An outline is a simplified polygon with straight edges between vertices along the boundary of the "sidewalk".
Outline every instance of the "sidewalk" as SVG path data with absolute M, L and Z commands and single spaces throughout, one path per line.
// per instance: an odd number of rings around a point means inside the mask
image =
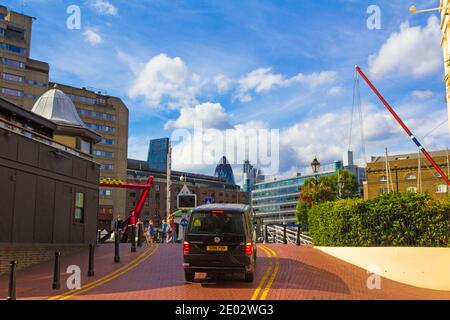
M 150 245 L 145 244 L 141 247 L 137 247 L 137 252 L 132 253 L 130 249 L 132 244 L 126 243 L 120 243 L 120 263 L 114 263 L 114 244 L 101 244 L 95 248 L 94 269 L 95 277 L 87 277 L 88 268 L 89 250 L 87 245 L 86 250 L 61 258 L 61 290 L 52 290 L 54 261 L 47 262 L 22 270 L 18 270 L 16 276 L 16 295 L 17 299 L 47 299 L 53 296 L 69 291 L 66 285 L 67 278 L 70 276 L 66 272 L 68 266 L 73 265 L 79 266 L 81 270 L 81 285 L 82 287 L 91 282 L 99 279 L 124 266 L 137 258 L 150 249 Z M 0 277 L 0 300 L 6 299 L 8 292 L 8 274 L 5 274 Z

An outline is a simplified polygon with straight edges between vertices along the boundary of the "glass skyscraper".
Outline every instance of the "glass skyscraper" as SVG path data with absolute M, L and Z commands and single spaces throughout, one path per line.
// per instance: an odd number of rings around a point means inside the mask
M 226 183 L 234 185 L 235 181 L 233 171 L 231 166 L 228 162 L 225 156 L 223 156 L 220 161 L 217 165 L 215 171 L 215 176 L 225 178 Z
M 147 162 L 150 168 L 165 171 L 167 170 L 167 161 L 169 145 L 169 138 L 162 138 L 160 139 L 156 139 L 150 140 L 149 147 Z

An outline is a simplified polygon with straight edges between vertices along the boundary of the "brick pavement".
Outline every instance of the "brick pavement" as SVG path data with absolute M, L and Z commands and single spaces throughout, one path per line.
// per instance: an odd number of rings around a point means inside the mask
M 52 290 L 53 274 L 53 261 L 42 263 L 17 272 L 16 290 L 18 299 L 46 299 L 52 296 L 60 294 L 68 290 L 65 286 L 68 275 L 65 273 L 69 265 L 78 265 L 81 270 L 81 286 L 94 281 L 122 267 L 140 255 L 150 247 L 145 244 L 137 249 L 137 253 L 131 253 L 130 244 L 120 244 L 120 251 L 121 263 L 113 263 L 114 251 L 114 244 L 107 244 L 102 244 L 95 248 L 95 256 L 94 263 L 95 277 L 87 277 L 88 265 L 88 247 L 84 250 L 72 255 L 61 257 L 61 290 Z M 0 299 L 5 299 L 7 295 L 8 281 L 8 275 L 6 274 L 0 276 Z
M 312 248 L 287 245 L 268 245 L 277 254 L 277 258 L 268 258 L 264 250 L 258 249 L 258 260 L 254 283 L 245 283 L 242 275 L 228 275 L 222 279 L 207 278 L 203 274 L 193 283 L 185 284 L 182 266 L 182 249 L 180 244 L 162 244 L 155 248 L 150 248 L 150 253 L 155 249 L 153 253 L 127 272 L 85 292 L 75 295 L 70 299 L 107 299 L 111 300 L 120 299 L 142 300 L 147 299 L 155 300 L 162 299 L 181 300 L 185 299 L 196 300 L 245 300 L 251 298 L 267 269 L 270 261 L 275 262 L 278 258 L 279 270 L 268 292 L 267 299 L 310 299 L 314 300 L 333 299 L 450 299 L 450 292 L 437 291 L 413 287 L 382 278 L 381 282 L 382 290 L 370 290 L 366 288 L 367 272 L 359 268 Z M 23 271 L 18 276 L 18 297 L 40 299 L 63 292 L 49 290 L 51 286 L 51 263 Z M 97 249 L 96 270 L 96 279 L 117 269 L 119 265 L 112 263 L 112 245 L 102 245 Z M 145 251 L 143 247 L 138 252 L 132 255 L 129 251 L 129 245 L 121 245 L 122 266 Z M 82 269 L 87 266 L 87 252 L 66 259 L 63 265 L 82 260 Z M 6 295 L 6 277 L 0 277 L 1 293 Z M 83 281 L 87 280 L 83 270 Z M 66 282 L 62 276 L 62 283 Z

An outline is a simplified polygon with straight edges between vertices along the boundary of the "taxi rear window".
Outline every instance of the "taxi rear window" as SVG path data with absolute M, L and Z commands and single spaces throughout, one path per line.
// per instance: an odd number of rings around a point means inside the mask
M 232 234 L 244 234 L 244 226 L 243 213 L 239 212 L 222 212 L 218 213 L 210 212 L 194 212 L 192 214 L 189 232 L 197 234 L 219 234 L 223 233 Z

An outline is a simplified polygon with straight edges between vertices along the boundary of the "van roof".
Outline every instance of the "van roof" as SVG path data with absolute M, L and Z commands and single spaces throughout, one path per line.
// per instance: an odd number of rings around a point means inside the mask
M 199 206 L 194 209 L 193 208 L 193 212 L 204 211 L 217 210 L 232 211 L 245 212 L 249 209 L 249 205 L 239 204 L 206 204 L 208 205 L 203 205 Z

